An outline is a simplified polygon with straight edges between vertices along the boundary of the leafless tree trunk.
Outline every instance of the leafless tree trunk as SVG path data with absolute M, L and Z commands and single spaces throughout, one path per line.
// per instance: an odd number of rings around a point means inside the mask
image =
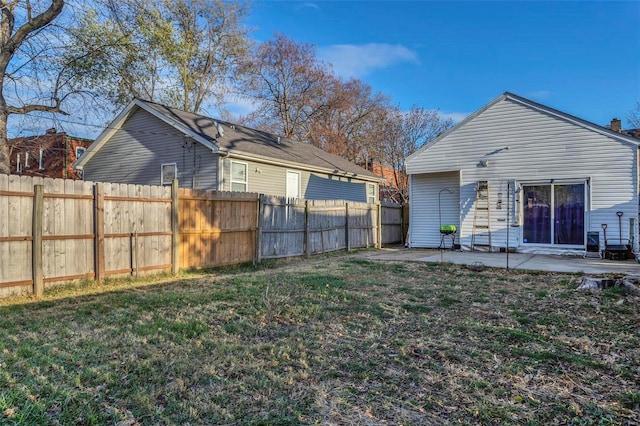
M 6 101 L 5 84 L 9 81 L 17 83 L 21 67 L 14 67 L 14 72 L 8 71 L 10 65 L 15 58 L 25 40 L 38 33 L 60 15 L 65 4 L 64 0 L 52 0 L 44 11 L 38 12 L 30 0 L 23 1 L 25 2 L 0 0 L 0 4 L 2 16 L 0 24 L 0 81 L 1 85 L 0 92 L 0 173 L 10 173 L 10 162 L 7 135 L 7 126 L 9 114 L 26 114 L 33 111 L 56 112 L 62 112 L 61 104 L 64 99 L 58 96 L 57 88 L 53 90 L 49 103 L 28 103 L 18 106 L 11 105 Z M 17 15 L 16 11 L 19 7 L 24 9 L 24 21 L 16 26 Z M 27 62 L 35 61 L 37 57 L 19 58 Z

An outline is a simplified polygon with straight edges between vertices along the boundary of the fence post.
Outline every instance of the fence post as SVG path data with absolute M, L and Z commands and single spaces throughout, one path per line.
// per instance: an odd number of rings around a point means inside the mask
M 175 276 L 179 271 L 179 221 L 179 211 L 178 180 L 174 179 L 172 182 L 171 191 L 172 202 L 171 203 L 171 220 L 172 242 L 172 252 L 171 256 L 172 272 Z
M 43 221 L 44 199 L 44 185 L 34 185 L 34 197 L 32 223 L 32 256 L 33 294 L 37 297 L 41 297 L 44 292 L 43 263 Z
M 345 241 L 347 253 L 351 250 L 350 244 L 350 240 L 349 219 L 349 203 L 345 201 Z
M 404 244 L 405 240 L 405 205 L 401 203 L 401 228 L 400 233 L 401 243 Z
M 94 263 L 95 277 L 96 281 L 101 282 L 105 279 L 105 252 L 104 245 L 105 241 L 104 232 L 104 187 L 102 183 L 96 183 L 94 187 Z
M 379 249 L 383 248 L 382 247 L 382 218 L 381 209 L 381 205 L 378 201 L 377 208 L 377 242 L 376 247 Z
M 257 220 L 257 230 L 255 240 L 256 247 L 255 252 L 254 262 L 254 266 L 261 262 L 261 256 L 262 234 L 263 210 L 263 202 L 262 197 L 264 196 L 260 193 L 258 197 Z
M 304 221 L 304 235 L 305 257 L 308 258 L 310 257 L 310 253 L 311 251 L 310 247 L 309 232 L 309 213 L 308 200 L 305 200 Z

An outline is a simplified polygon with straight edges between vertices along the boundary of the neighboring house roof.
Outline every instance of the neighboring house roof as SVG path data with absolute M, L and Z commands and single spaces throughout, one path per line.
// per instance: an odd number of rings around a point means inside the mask
M 635 138 L 638 139 L 640 139 L 640 128 L 636 128 L 638 129 L 632 129 L 622 130 L 622 133 Z
M 76 168 L 82 169 L 92 157 L 121 126 L 131 114 L 139 108 L 144 110 L 211 149 L 215 153 L 226 154 L 261 160 L 268 160 L 281 165 L 294 165 L 302 169 L 317 169 L 334 174 L 360 178 L 365 180 L 378 181 L 383 180 L 373 173 L 341 157 L 326 152 L 310 144 L 295 141 L 257 130 L 197 114 L 191 113 L 140 99 L 134 99 L 114 120 L 107 130 L 102 133 L 91 147 L 75 165 Z
M 496 104 L 505 100 L 510 100 L 556 117 L 582 127 L 610 137 L 625 143 L 630 143 L 636 146 L 640 146 L 640 140 L 639 140 L 628 134 L 616 132 L 607 127 L 601 126 L 588 121 L 549 107 L 519 96 L 509 92 L 505 92 L 466 118 L 456 125 L 440 135 L 432 141 L 426 144 L 406 158 L 406 161 L 410 161 L 422 152 L 445 138 L 452 133 L 456 132 L 478 116 Z

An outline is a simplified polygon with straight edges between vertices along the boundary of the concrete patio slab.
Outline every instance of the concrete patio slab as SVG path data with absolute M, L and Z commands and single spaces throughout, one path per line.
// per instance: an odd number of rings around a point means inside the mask
M 556 272 L 593 274 L 618 274 L 633 275 L 640 274 L 640 264 L 632 260 L 624 261 L 614 261 L 595 258 L 586 258 L 570 256 L 539 255 L 520 253 L 510 253 L 508 257 L 508 265 L 510 269 L 532 270 Z M 447 251 L 442 253 L 442 259 L 440 253 L 416 259 L 417 261 L 438 262 L 442 261 L 451 263 L 468 265 L 479 262 L 488 267 L 507 268 L 507 253 L 491 253 Z
M 640 264 L 633 260 L 619 261 L 606 260 L 597 258 L 585 258 L 573 256 L 551 255 L 540 255 L 521 253 L 509 253 L 509 269 L 531 270 L 557 272 L 593 274 L 594 275 L 607 274 L 640 275 Z M 444 262 L 466 265 L 470 265 L 479 262 L 488 267 L 507 268 L 507 253 L 493 253 L 460 251 L 425 249 L 410 249 L 398 246 L 360 253 L 358 256 L 373 260 L 401 261 Z

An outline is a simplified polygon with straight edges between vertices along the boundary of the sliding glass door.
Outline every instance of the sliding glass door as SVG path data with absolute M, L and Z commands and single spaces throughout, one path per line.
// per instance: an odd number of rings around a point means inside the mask
M 573 245 L 579 246 L 584 245 L 585 183 L 569 184 L 552 184 L 523 185 L 523 244 L 534 244 Z

